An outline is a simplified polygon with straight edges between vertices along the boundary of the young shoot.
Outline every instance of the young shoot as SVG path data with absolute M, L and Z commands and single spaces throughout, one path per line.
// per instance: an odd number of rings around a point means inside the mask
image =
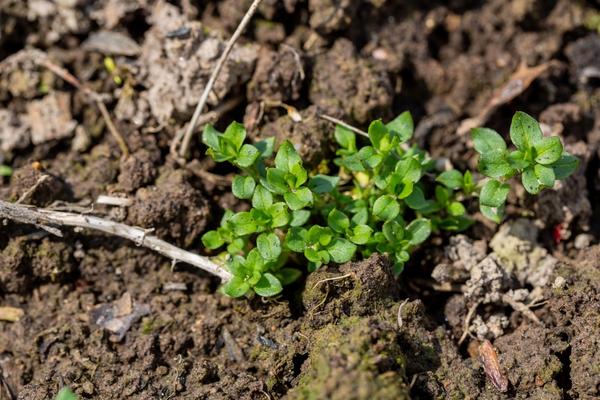
M 354 132 L 339 125 L 335 127 L 335 138 L 339 146 L 333 164 L 338 172 L 333 176 L 313 173 L 305 168 L 301 158 L 290 141 L 284 141 L 274 155 L 274 138 L 251 144 L 245 144 L 246 133 L 242 124 L 232 123 L 222 134 L 210 125 L 204 129 L 203 141 L 208 147 L 207 153 L 217 162 L 228 162 L 239 168 L 241 173 L 233 179 L 232 192 L 236 197 L 251 202 L 251 210 L 235 213 L 227 209 L 219 227 L 204 234 L 201 240 L 207 249 L 223 249 L 232 278 L 221 289 L 231 297 L 240 297 L 252 291 L 261 296 L 274 296 L 303 273 L 292 265 L 307 265 L 309 273 L 328 263 L 343 263 L 356 258 L 365 258 L 375 252 L 388 254 L 393 263 L 395 274 L 401 273 L 413 250 L 437 231 L 462 231 L 473 223 L 467 212 L 468 200 L 478 198 L 482 214 L 497 222 L 501 221 L 510 187 L 509 179 L 519 175 L 526 190 L 533 194 L 553 186 L 555 180 L 567 178 L 578 167 L 578 159 L 564 152 L 559 137 L 544 137 L 537 121 L 525 113 L 515 113 L 510 129 L 510 137 L 517 150 L 509 151 L 503 137 L 489 128 L 473 129 L 474 148 L 480 154 L 479 172 L 487 178 L 478 183 L 469 171 L 437 171 L 434 162 L 423 149 L 406 145 L 413 133 L 413 119 L 407 111 L 386 124 L 378 119 L 369 125 L 367 143 L 359 143 Z

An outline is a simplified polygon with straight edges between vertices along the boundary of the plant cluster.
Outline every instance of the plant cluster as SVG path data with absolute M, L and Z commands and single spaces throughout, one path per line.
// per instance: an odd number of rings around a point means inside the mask
M 310 273 L 324 264 L 349 262 L 357 255 L 363 259 L 375 252 L 388 254 L 393 262 L 395 273 L 399 274 L 410 257 L 411 252 L 434 232 L 441 230 L 458 231 L 468 228 L 472 222 L 467 213 L 468 199 L 479 197 L 480 211 L 499 223 L 510 187 L 507 180 L 522 173 L 522 181 L 527 191 L 534 194 L 571 174 L 577 168 L 577 158 L 565 153 L 558 137 L 543 137 L 539 124 L 531 116 L 518 112 L 513 119 L 509 135 L 517 149 L 509 153 L 505 141 L 498 133 L 486 128 L 474 129 L 473 136 L 475 150 L 480 154 L 479 171 L 489 178 L 477 183 L 469 171 L 462 173 L 456 170 L 438 171 L 435 162 L 421 148 L 406 145 L 413 133 L 413 119 L 407 111 L 386 124 L 376 119 L 368 128 L 368 141 L 357 137 L 352 131 L 338 125 L 335 129 L 335 138 L 339 146 L 332 167 L 338 172 L 334 175 L 314 174 L 306 169 L 298 153 L 289 141 L 283 142 L 275 154 L 273 137 L 254 144 L 244 144 L 246 133 L 242 124 L 232 123 L 222 134 L 210 125 L 203 131 L 203 141 L 208 147 L 207 153 L 217 162 L 228 161 L 243 172 L 233 179 L 232 192 L 237 198 L 251 201 L 251 210 L 235 213 L 227 209 L 219 227 L 203 235 L 202 240 L 207 249 L 225 248 L 223 255 L 233 278 L 223 286 L 223 292 L 232 297 L 242 296 L 251 290 L 264 297 L 279 294 L 283 286 L 291 283 L 302 274 L 300 270 L 289 266 L 307 264 Z

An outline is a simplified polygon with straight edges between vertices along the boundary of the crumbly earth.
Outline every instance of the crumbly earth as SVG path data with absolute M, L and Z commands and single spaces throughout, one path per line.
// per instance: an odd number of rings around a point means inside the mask
M 436 235 L 416 253 L 400 278 L 394 277 L 385 255 L 325 268 L 304 277 L 278 298 L 233 300 L 218 293 L 218 281 L 186 265 L 176 264 L 133 243 L 107 236 L 64 229 L 62 239 L 31 227 L 0 221 L 0 307 L 18 307 L 24 314 L 15 322 L 0 320 L 0 399 L 51 399 L 66 384 L 83 399 L 587 399 L 600 398 L 600 225 L 597 199 L 600 188 L 600 43 L 597 0 L 505 0 L 432 2 L 377 0 L 265 0 L 235 48 L 209 99 L 209 109 L 226 104 L 215 124 L 221 129 L 232 120 L 244 121 L 252 141 L 273 135 L 278 141 L 291 140 L 310 166 L 322 173 L 335 166 L 322 162 L 334 154 L 333 125 L 319 116 L 326 113 L 366 130 L 371 119 L 388 118 L 410 109 L 416 122 L 415 141 L 458 168 L 474 168 L 474 153 L 468 136 L 457 133 L 462 122 L 479 114 L 521 66 L 545 66 L 526 88 L 513 80 L 514 99 L 492 106 L 483 123 L 505 134 L 513 112 L 520 109 L 540 118 L 544 131 L 561 136 L 568 151 L 582 158 L 582 168 L 572 177 L 534 199 L 518 190 L 509 197 L 507 224 L 499 227 L 481 219 L 462 236 Z M 86 0 L 53 2 L 0 0 L 0 164 L 13 166 L 12 177 L 0 177 L 0 199 L 95 214 L 142 227 L 179 246 L 201 253 L 199 235 L 217 225 L 225 208 L 240 210 L 248 206 L 232 197 L 228 185 L 232 170 L 206 159 L 204 146 L 194 136 L 186 168 L 170 156 L 171 139 L 185 128 L 196 101 L 224 45 L 252 1 L 216 0 L 201 2 Z M 124 158 L 93 101 L 41 65 L 46 56 L 100 94 L 130 150 Z M 491 339 L 510 387 L 502 393 L 487 379 L 477 353 L 480 340 Z M 101 194 L 130 199 L 128 208 L 92 205 Z

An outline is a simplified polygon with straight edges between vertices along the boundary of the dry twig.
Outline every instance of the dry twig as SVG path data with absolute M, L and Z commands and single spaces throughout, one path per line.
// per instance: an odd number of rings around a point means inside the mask
M 339 125 L 356 133 L 360 135 L 368 138 L 369 137 L 368 133 L 360 129 L 348 124 L 341 120 L 330 116 L 325 114 L 318 114 L 319 117 L 328 121 Z
M 201 96 L 185 133 L 179 152 L 179 157 L 186 157 L 194 131 L 197 125 L 206 103 L 219 74 L 227 59 L 235 43 L 239 38 L 249 22 L 262 0 L 253 0 L 253 1 L 246 13 L 227 44 L 217 63 Z
M 37 226 L 42 228 L 62 238 L 62 232 L 56 227 L 65 226 L 92 229 L 134 241 L 137 245 L 146 247 L 177 261 L 182 261 L 194 266 L 219 277 L 224 281 L 228 281 L 232 277 L 230 272 L 205 257 L 183 250 L 164 241 L 155 236 L 147 235 L 148 231 L 142 228 L 134 227 L 97 217 L 68 212 L 55 211 L 13 204 L 0 200 L 0 218 Z

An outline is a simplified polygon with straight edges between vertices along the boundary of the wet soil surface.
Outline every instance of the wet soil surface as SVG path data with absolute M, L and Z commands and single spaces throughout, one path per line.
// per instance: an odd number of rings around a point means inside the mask
M 176 264 L 132 243 L 88 232 L 64 231 L 64 238 L 10 222 L 0 226 L 0 306 L 4 317 L 0 321 L 0 399 L 50 399 L 66 384 L 82 398 L 117 399 L 440 399 L 600 399 L 600 221 L 598 217 L 600 108 L 600 2 L 589 0 L 389 1 L 265 0 L 226 64 L 207 104 L 219 112 L 218 127 L 234 119 L 244 122 L 253 140 L 269 136 L 293 141 L 310 166 L 323 169 L 322 160 L 333 153 L 333 125 L 317 116 L 324 113 L 365 129 L 372 118 L 387 118 L 409 109 L 416 120 L 415 140 L 432 154 L 462 168 L 473 168 L 475 157 L 465 129 L 474 122 L 504 131 L 516 109 L 538 116 L 547 132 L 562 137 L 568 150 L 583 159 L 579 173 L 534 200 L 521 191 L 509 197 L 509 217 L 501 227 L 482 220 L 462 236 L 438 236 L 417 252 L 401 278 L 395 279 L 385 256 L 322 269 L 308 276 L 278 298 L 233 300 L 218 293 L 218 281 L 188 266 Z M 190 157 L 195 160 L 182 169 L 169 154 L 170 141 L 185 125 L 227 39 L 251 1 L 77 0 L 0 0 L 0 164 L 13 166 L 13 177 L 0 177 L 0 198 L 29 204 L 92 213 L 148 229 L 178 246 L 202 253 L 199 235 L 217 224 L 224 209 L 246 208 L 229 193 L 228 173 L 204 157 L 204 147 L 195 140 Z M 125 158 L 93 101 L 44 67 L 44 59 L 65 68 L 102 97 L 131 153 Z M 478 346 L 489 339 L 508 387 L 496 386 L 485 373 Z M 127 207 L 91 206 L 101 193 L 129 199 Z

